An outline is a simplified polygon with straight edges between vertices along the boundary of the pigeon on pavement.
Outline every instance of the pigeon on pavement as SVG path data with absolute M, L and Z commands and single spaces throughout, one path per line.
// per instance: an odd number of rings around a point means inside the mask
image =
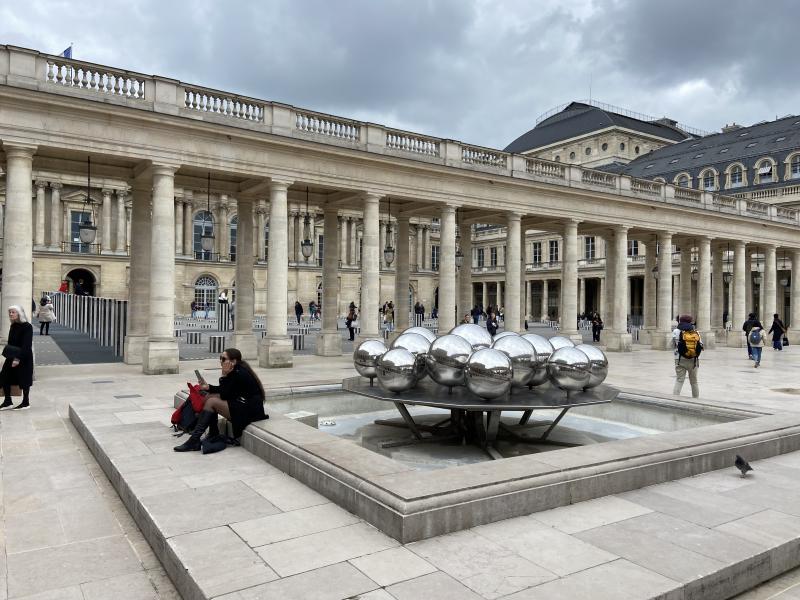
M 741 477 L 745 477 L 747 472 L 753 470 L 749 464 L 744 458 L 736 454 L 734 466 L 741 471 Z

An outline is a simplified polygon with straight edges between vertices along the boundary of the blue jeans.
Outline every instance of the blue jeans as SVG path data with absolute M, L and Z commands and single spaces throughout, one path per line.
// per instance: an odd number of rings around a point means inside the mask
M 781 350 L 782 351 L 783 346 L 782 342 L 782 338 L 778 338 L 773 340 L 773 348 L 777 350 Z
M 763 347 L 752 346 L 752 351 L 753 359 L 755 360 L 756 364 L 760 363 Z

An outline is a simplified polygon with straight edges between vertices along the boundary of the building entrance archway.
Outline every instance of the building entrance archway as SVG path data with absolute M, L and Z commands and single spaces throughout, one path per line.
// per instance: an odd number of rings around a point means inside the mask
M 65 278 L 68 282 L 70 292 L 79 295 L 83 295 L 96 296 L 96 279 L 93 273 L 87 269 L 81 268 L 76 268 L 68 272 Z

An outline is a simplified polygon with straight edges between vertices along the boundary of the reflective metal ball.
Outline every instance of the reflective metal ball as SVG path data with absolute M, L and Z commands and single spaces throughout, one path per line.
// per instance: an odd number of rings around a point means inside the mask
M 377 360 L 388 350 L 383 341 L 376 339 L 369 339 L 360 343 L 355 350 L 353 354 L 353 360 L 355 369 L 360 375 L 371 379 L 377 377 L 377 372 L 376 370 Z
M 514 336 L 518 336 L 520 335 L 516 333 L 511 331 L 503 331 L 493 336 L 493 341 L 496 341 L 504 337 Z
M 436 338 L 435 334 L 427 328 L 419 326 L 414 326 L 416 327 L 411 327 L 405 330 L 403 334 L 409 333 L 413 333 L 421 335 L 426 338 L 429 342 L 433 342 Z
M 582 391 L 588 386 L 591 376 L 589 360 L 586 354 L 574 347 L 564 347 L 556 350 L 551 356 L 548 362 L 547 369 L 550 380 L 555 386 L 567 391 Z
M 555 350 L 566 347 L 574 347 L 575 345 L 571 340 L 565 337 L 561 336 L 555 336 L 551 338 L 550 337 L 549 341 Z
M 474 351 L 481 348 L 489 348 L 493 341 L 491 336 L 486 329 L 474 324 L 462 324 L 457 326 L 449 332 L 453 335 L 458 335 L 467 340 L 471 345 Z
M 511 361 L 506 354 L 497 349 L 483 348 L 474 352 L 468 360 L 465 371 L 465 380 L 467 388 L 476 395 L 485 399 L 492 399 L 505 395 L 508 391 L 512 384 L 513 374 Z
M 431 344 L 426 338 L 419 334 L 415 333 L 410 333 L 406 331 L 395 339 L 391 344 L 391 348 L 404 348 L 413 354 L 416 360 L 416 372 L 418 380 L 423 378 L 426 374 L 426 356 Z
M 554 351 L 554 348 L 548 339 L 538 334 L 523 334 L 521 337 L 530 343 L 534 347 L 536 357 L 534 373 L 529 383 L 531 385 L 540 385 L 548 381 L 547 366 L 547 362 Z
M 510 335 L 495 340 L 492 346 L 493 349 L 499 350 L 507 355 L 511 361 L 513 376 L 512 384 L 516 387 L 524 387 L 528 385 L 533 377 L 537 365 L 535 350 L 531 343 L 526 340 L 522 337 L 517 335 Z
M 595 346 L 584 344 L 580 344 L 575 347 L 586 354 L 590 362 L 590 379 L 587 387 L 595 387 L 601 384 L 607 376 L 608 372 L 608 360 L 603 351 Z
M 435 383 L 449 387 L 460 386 L 465 384 L 464 374 L 465 366 L 472 352 L 472 347 L 468 341 L 458 335 L 446 335 L 436 339 L 430 346 L 426 358 L 426 370 Z
M 395 348 L 388 351 L 379 358 L 377 362 L 377 377 L 379 382 L 382 387 L 389 391 L 396 392 L 402 392 L 411 389 L 417 383 L 416 364 L 416 359 L 412 353 L 403 348 Z

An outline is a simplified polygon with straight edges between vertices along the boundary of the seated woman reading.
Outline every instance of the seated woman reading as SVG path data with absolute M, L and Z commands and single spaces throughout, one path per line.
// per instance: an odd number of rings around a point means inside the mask
M 222 416 L 233 425 L 233 437 L 240 437 L 245 427 L 252 422 L 268 418 L 264 411 L 265 392 L 258 377 L 247 362 L 242 359 L 241 352 L 233 347 L 224 351 L 220 357 L 222 372 L 218 386 L 203 383 L 200 388 L 210 392 L 198 419 L 198 423 L 188 440 L 173 449 L 178 452 L 201 450 L 201 437 L 208 427 L 210 437 L 219 435 L 218 422 L 218 415 Z

